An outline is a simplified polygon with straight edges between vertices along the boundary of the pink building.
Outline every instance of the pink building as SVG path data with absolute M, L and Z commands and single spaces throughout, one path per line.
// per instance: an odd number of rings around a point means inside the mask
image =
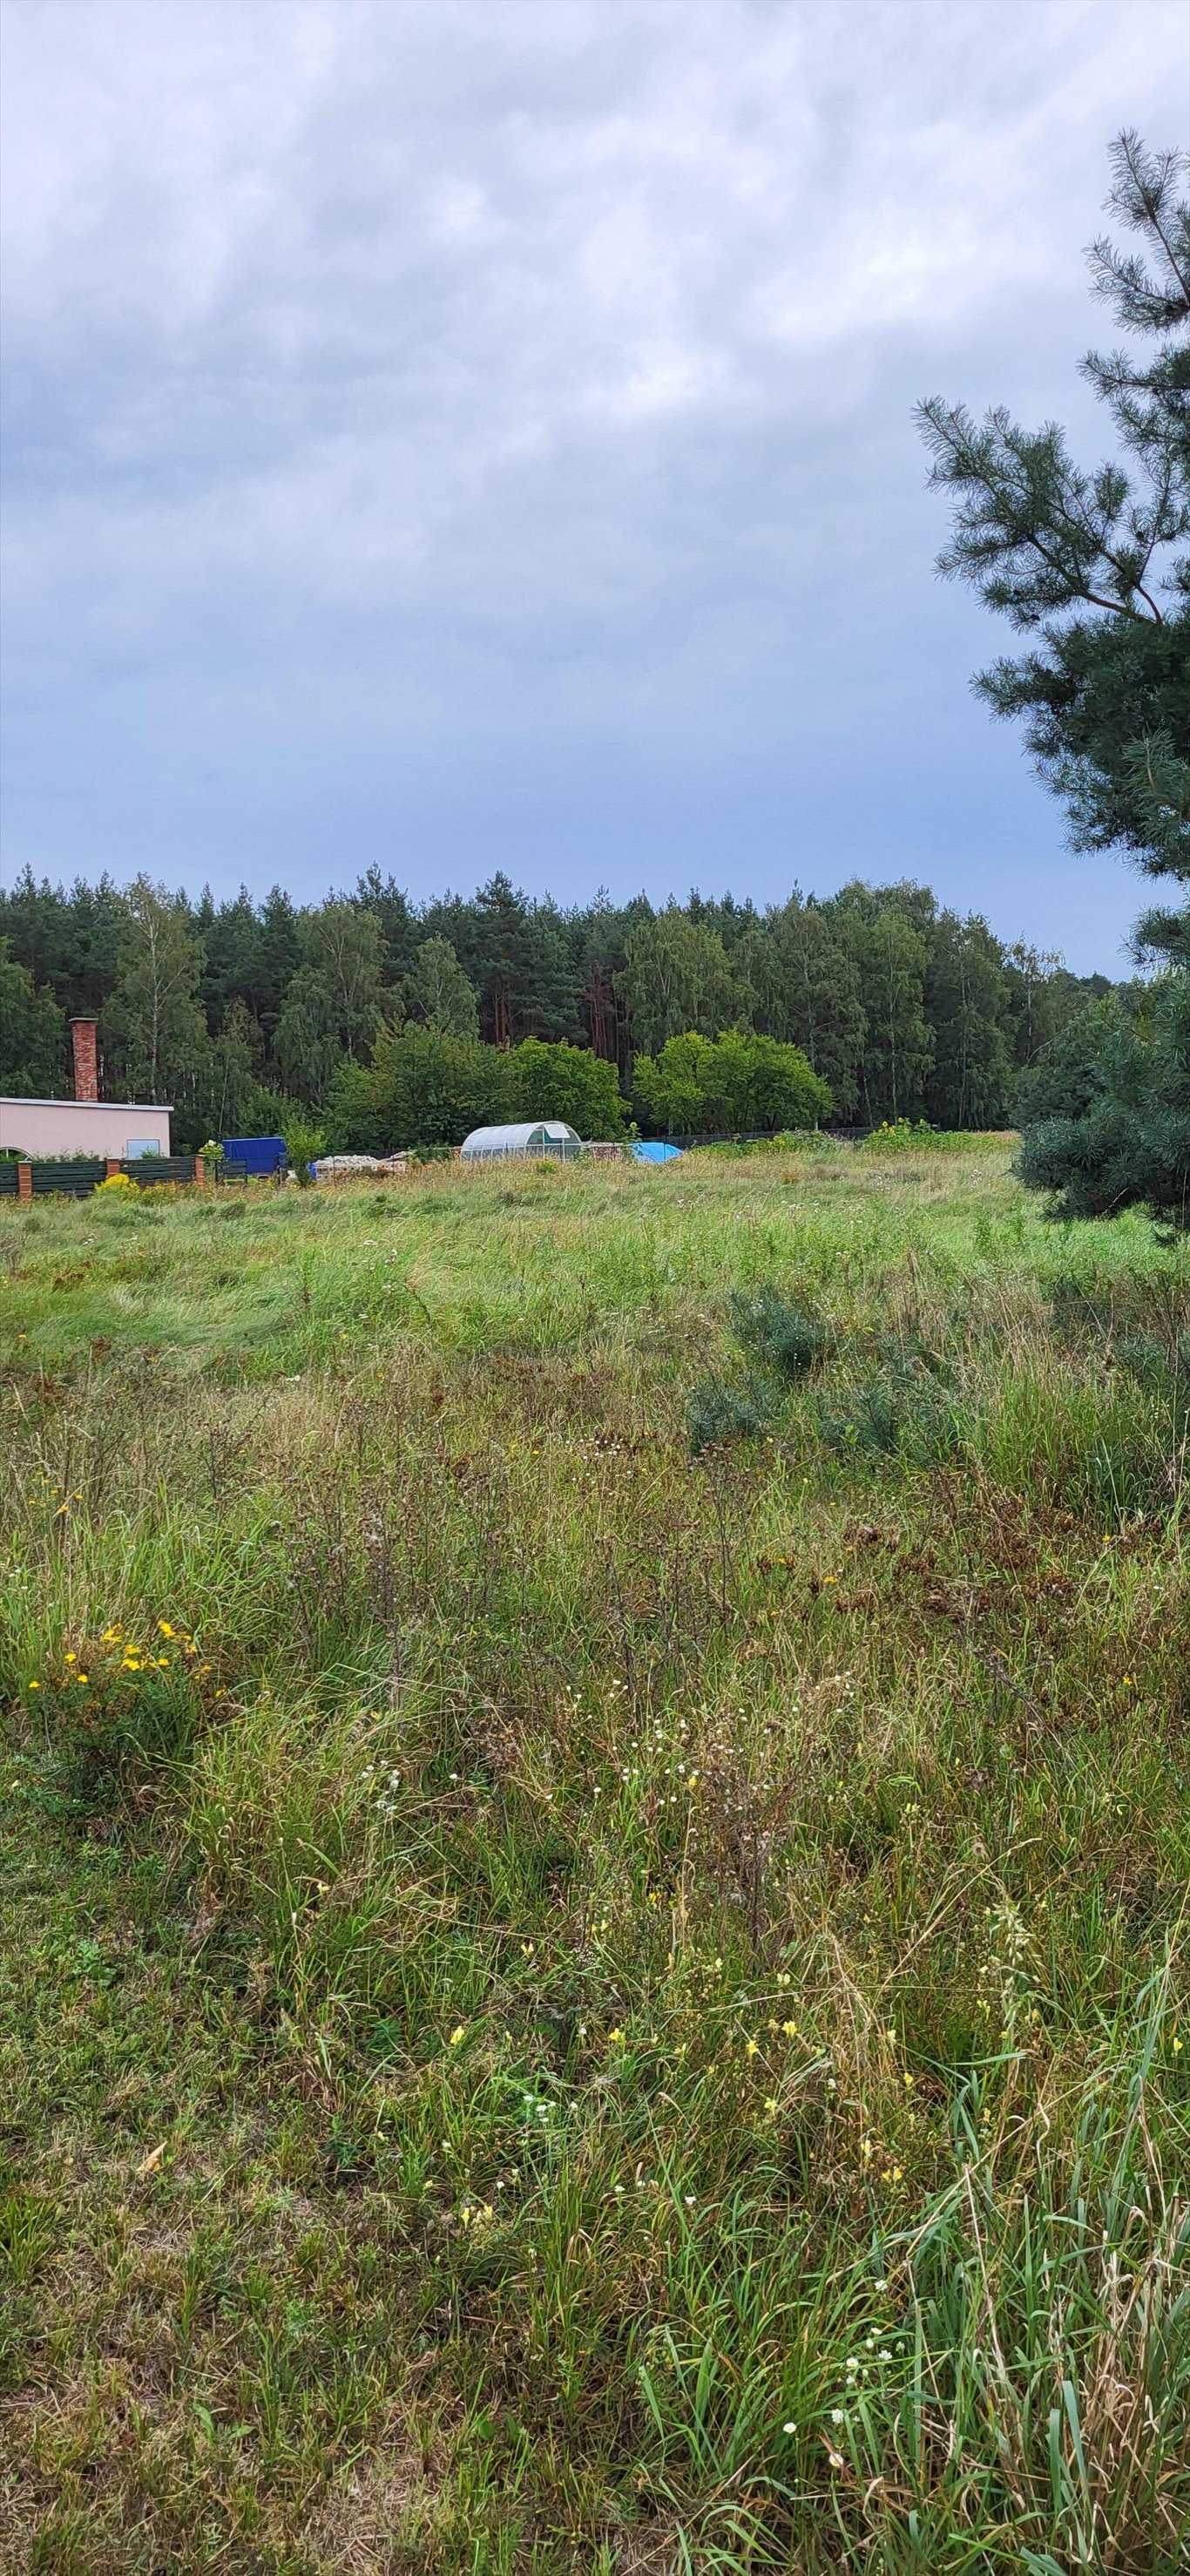
M 108 1103 L 99 1100 L 96 1022 L 92 1018 L 78 1018 L 72 1021 L 75 1097 L 71 1100 L 26 1100 L 0 1097 L 0 1148 L 19 1151 L 28 1159 L 65 1155 L 124 1160 L 148 1154 L 170 1156 L 170 1107 L 137 1103 Z

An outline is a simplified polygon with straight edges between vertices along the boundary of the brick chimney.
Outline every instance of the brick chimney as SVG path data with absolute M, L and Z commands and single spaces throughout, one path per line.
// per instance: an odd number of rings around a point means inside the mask
M 71 1020 L 73 1052 L 74 1094 L 76 1101 L 94 1103 L 99 1099 L 97 1041 L 97 1023 L 93 1017 L 78 1016 Z

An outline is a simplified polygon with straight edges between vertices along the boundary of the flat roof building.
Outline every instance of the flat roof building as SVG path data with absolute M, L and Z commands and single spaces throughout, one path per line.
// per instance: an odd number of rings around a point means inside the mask
M 170 1157 L 170 1106 L 160 1104 L 103 1102 L 99 1097 L 97 1027 L 94 1018 L 80 1016 L 71 1021 L 75 1096 L 69 1100 L 0 1098 L 0 1148 L 21 1153 L 29 1160 L 75 1154 L 79 1157 L 126 1160 L 148 1155 Z
M 30 1100 L 0 1097 L 0 1148 L 21 1153 L 28 1160 L 75 1154 L 81 1159 L 100 1158 L 127 1160 L 147 1155 L 170 1157 L 170 1109 L 157 1104 Z

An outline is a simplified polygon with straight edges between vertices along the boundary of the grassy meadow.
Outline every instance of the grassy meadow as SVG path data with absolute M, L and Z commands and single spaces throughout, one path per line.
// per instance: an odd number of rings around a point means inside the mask
M 0 1203 L 3 1838 L 0 2555 L 37 2576 L 629 2576 L 852 2570 L 900 2576 L 1175 2571 L 1190 2513 L 1190 2002 L 1187 1987 L 1190 1259 L 1142 1225 L 1048 1227 L 1011 1177 L 1009 1143 L 968 1139 L 953 1151 L 826 1147 L 639 1167 L 431 1168 L 391 1187 Z

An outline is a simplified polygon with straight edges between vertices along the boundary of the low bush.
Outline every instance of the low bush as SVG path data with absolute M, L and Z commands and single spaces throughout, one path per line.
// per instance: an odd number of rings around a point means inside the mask
M 917 1151 L 931 1147 L 937 1140 L 937 1132 L 924 1120 L 912 1122 L 902 1118 L 894 1121 L 884 1121 L 859 1140 L 861 1150 L 867 1153 L 887 1154 L 892 1152 Z
M 734 1336 L 745 1353 L 761 1366 L 771 1369 L 779 1379 L 793 1380 L 808 1373 L 822 1357 L 829 1343 L 824 1326 L 800 1306 L 789 1301 L 769 1285 L 755 1292 L 734 1291 L 728 1301 L 728 1313 Z
M 290 1118 L 285 1129 L 285 1143 L 289 1166 L 299 1185 L 304 1188 L 311 1186 L 313 1179 L 313 1166 L 327 1149 L 327 1138 L 325 1129 L 301 1119 Z
M 771 1384 L 755 1377 L 741 1385 L 731 1386 L 715 1376 L 700 1381 L 688 1401 L 687 1424 L 691 1452 L 695 1457 L 728 1441 L 757 1438 L 769 1432 L 778 1408 L 778 1395 Z
M 194 1639 L 167 1623 L 160 1623 L 148 1638 L 114 1625 L 77 1648 L 52 1657 L 26 1683 L 28 1707 L 48 1733 L 54 1794 L 81 1817 L 105 1809 L 171 1774 L 190 1755 L 213 1691 L 209 1666 Z
M 768 1284 L 756 1290 L 731 1292 L 726 1307 L 733 1339 L 752 1366 L 743 1382 L 731 1383 L 714 1374 L 701 1380 L 688 1401 L 687 1428 L 691 1452 L 695 1456 L 730 1441 L 755 1438 L 768 1432 L 779 1416 L 792 1387 L 816 1365 L 829 1346 L 829 1335 L 816 1318 Z
M 921 1362 L 905 1357 L 864 1375 L 849 1398 L 821 1399 L 817 1422 L 824 1445 L 842 1455 L 867 1460 L 898 1457 L 910 1465 L 923 1468 L 956 1454 L 965 1445 L 969 1427 L 965 1409 Z

